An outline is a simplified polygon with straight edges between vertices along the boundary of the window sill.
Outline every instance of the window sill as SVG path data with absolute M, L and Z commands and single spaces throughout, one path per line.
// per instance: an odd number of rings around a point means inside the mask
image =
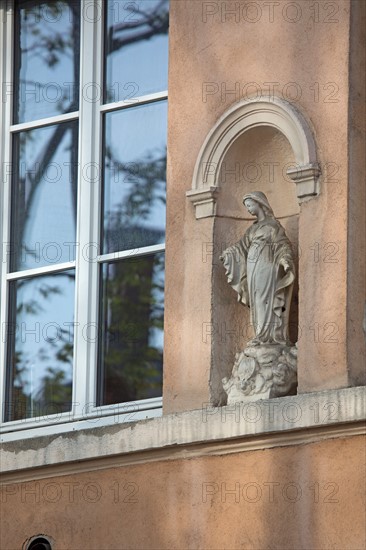
M 86 428 L 78 423 L 68 424 L 63 431 L 56 433 L 41 435 L 34 433 L 34 437 L 23 440 L 11 440 L 12 434 L 2 435 L 1 467 L 2 473 L 7 482 L 56 475 L 64 475 L 80 471 L 100 469 L 135 463 L 205 455 L 222 454 L 275 447 L 302 444 L 322 439 L 365 434 L 366 404 L 365 386 L 299 395 L 217 408 L 212 408 L 205 404 L 201 409 L 131 422 L 131 418 L 116 424 L 114 418 L 109 425 L 99 424 L 106 419 L 98 419 Z M 156 409 L 156 414 L 161 414 L 160 410 Z
M 0 427 L 0 442 L 14 441 L 18 439 L 25 439 L 54 434 L 86 429 L 97 426 L 102 427 L 117 424 L 133 422 L 138 420 L 151 418 L 162 415 L 162 397 L 156 397 L 143 400 L 129 402 L 95 407 L 92 403 L 82 406 L 78 403 L 73 403 L 72 411 L 54 414 L 43 414 L 37 417 L 3 423 Z

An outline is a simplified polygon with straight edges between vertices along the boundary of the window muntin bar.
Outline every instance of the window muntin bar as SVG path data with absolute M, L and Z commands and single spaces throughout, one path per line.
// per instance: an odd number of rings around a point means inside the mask
M 165 251 L 165 243 L 161 244 L 131 249 L 98 256 L 96 259 L 98 263 L 113 261 L 120 259 L 127 259 L 133 256 L 134 257 L 144 256 L 146 255 Z
M 110 112 L 115 110 L 128 109 L 131 107 L 147 103 L 151 103 L 157 101 L 168 98 L 168 93 L 165 89 L 165 91 L 155 93 L 141 96 L 134 97 L 129 100 L 124 101 L 120 101 L 112 103 L 108 103 L 100 106 L 99 108 L 100 112 Z
M 6 280 L 10 281 L 13 280 L 29 278 L 34 276 L 51 274 L 73 268 L 76 266 L 76 262 L 75 261 L 69 262 L 59 264 L 55 264 L 50 266 L 45 266 L 38 268 L 17 272 L 11 273 L 6 274 Z
M 46 118 L 20 124 L 14 124 L 10 126 L 10 132 L 13 133 L 19 132 L 25 130 L 52 125 L 59 123 L 79 119 L 79 111 L 75 111 L 73 112 L 64 114 Z

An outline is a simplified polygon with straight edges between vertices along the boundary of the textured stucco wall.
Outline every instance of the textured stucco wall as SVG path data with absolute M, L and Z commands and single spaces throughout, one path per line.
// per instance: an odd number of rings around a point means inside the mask
M 353 361 L 360 372 L 361 351 L 352 355 L 345 342 L 348 334 L 359 346 L 359 311 L 347 321 L 347 299 L 358 307 L 358 297 L 351 293 L 350 280 L 358 293 L 362 287 L 362 263 L 352 280 L 346 267 L 356 261 L 358 248 L 346 246 L 349 227 L 357 237 L 357 225 L 351 223 L 347 213 L 360 216 L 362 195 L 359 173 L 350 172 L 348 138 L 352 133 L 356 163 L 362 159 L 357 122 L 361 109 L 354 100 L 353 129 L 349 125 L 349 80 L 359 84 L 356 68 L 349 72 L 350 45 L 355 51 L 359 42 L 350 43 L 350 1 L 342 0 L 325 4 L 300 0 L 294 3 L 280 1 L 273 13 L 263 4 L 261 16 L 243 11 L 244 2 L 202 2 L 198 0 L 171 0 L 167 270 L 164 404 L 166 412 L 197 409 L 210 399 L 209 388 L 211 357 L 210 339 L 203 341 L 203 324 L 212 321 L 212 267 L 205 243 L 212 243 L 215 228 L 212 219 L 195 221 L 193 207 L 184 194 L 190 189 L 194 165 L 203 140 L 218 118 L 249 89 L 250 81 L 266 95 L 273 85 L 276 94 L 288 100 L 300 89 L 301 95 L 293 102 L 306 116 L 314 133 L 323 170 L 320 197 L 302 204 L 299 229 L 301 242 L 300 265 L 304 275 L 300 298 L 302 336 L 299 342 L 299 367 L 300 391 L 347 386 L 350 381 L 349 372 Z M 303 444 L 221 455 L 158 461 L 97 470 L 69 475 L 59 475 L 57 463 L 49 477 L 42 478 L 42 467 L 31 470 L 28 481 L 7 484 L 1 491 L 1 550 L 19 550 L 28 538 L 43 532 L 55 541 L 54 550 L 180 549 L 218 549 L 359 550 L 365 547 L 365 439 L 361 435 Z M 173 440 L 180 425 L 178 421 L 167 423 L 165 435 Z M 358 201 L 351 203 L 348 182 L 351 174 Z M 237 17 L 225 13 L 225 9 L 240 6 Z M 333 341 L 330 323 L 335 323 L 337 332 Z M 290 4 L 300 6 L 301 13 L 292 11 Z M 185 442 L 176 449 L 184 454 Z M 121 448 L 129 443 L 120 439 Z
M 1 521 L 2 525 L 0 549 L 5 550 L 20 550 L 27 539 L 42 532 L 54 540 L 54 550 L 87 550 L 152 549 L 157 550 L 236 549 L 261 550 L 268 548 L 287 550 L 333 549 L 338 550 L 359 550 L 365 547 L 365 471 L 364 460 L 365 440 L 361 435 L 351 438 L 331 440 L 300 446 L 261 450 L 228 455 L 156 462 L 49 478 L 9 485 L 2 489 Z
M 299 1 L 292 4 L 283 0 L 271 8 L 260 3 L 234 2 L 203 2 L 195 0 L 173 0 L 171 5 L 170 66 L 169 90 L 167 270 L 166 277 L 166 329 L 164 407 L 166 412 L 196 408 L 211 397 L 209 393 L 210 369 L 215 359 L 206 325 L 212 322 L 215 299 L 211 283 L 213 275 L 209 245 L 214 239 L 214 218 L 195 220 L 193 207 L 184 194 L 191 188 L 193 171 L 200 148 L 207 134 L 218 119 L 233 103 L 249 96 L 272 93 L 293 103 L 305 116 L 314 135 L 322 171 L 320 196 L 301 205 L 299 225 L 300 257 L 299 321 L 301 335 L 299 339 L 299 392 L 306 392 L 361 384 L 364 355 L 363 337 L 360 325 L 363 300 L 363 268 L 351 279 L 350 270 L 355 261 L 356 251 L 349 255 L 348 234 L 351 213 L 359 214 L 359 203 L 350 206 L 349 182 L 350 136 L 349 83 L 361 78 L 349 70 L 349 56 L 356 51 L 356 45 L 350 43 L 350 12 L 361 3 L 344 0 L 330 3 Z M 360 140 L 354 142 L 354 159 L 361 172 Z M 357 47 L 362 49 L 359 17 L 354 16 L 353 29 L 357 27 Z M 354 195 L 362 197 L 361 180 L 353 176 Z M 248 181 L 247 190 L 261 189 L 260 184 Z M 352 337 L 355 353 L 350 350 L 346 340 Z M 225 211 L 225 204 L 221 201 L 219 211 Z M 358 262 L 365 264 L 365 259 L 359 256 Z

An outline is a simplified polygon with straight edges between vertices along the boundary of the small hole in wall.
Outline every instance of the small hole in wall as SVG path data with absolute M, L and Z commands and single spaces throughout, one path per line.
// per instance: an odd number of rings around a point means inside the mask
M 25 547 L 25 550 L 52 550 L 52 548 L 51 544 L 49 540 L 43 536 L 35 536 L 37 537 L 32 537 L 28 543 Z

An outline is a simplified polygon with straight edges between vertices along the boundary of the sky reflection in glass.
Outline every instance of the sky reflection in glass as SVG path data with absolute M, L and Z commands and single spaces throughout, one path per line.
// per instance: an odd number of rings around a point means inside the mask
M 105 116 L 105 158 L 104 181 L 104 214 L 103 218 L 104 240 L 103 253 L 109 253 L 163 243 L 165 239 L 166 179 L 166 147 L 167 101 L 160 101 L 155 103 L 144 105 L 109 113 Z
M 15 66 L 14 123 L 17 124 L 78 110 L 80 50 L 80 2 L 76 0 L 64 0 L 36 2 L 32 0 L 17 0 L 15 6 Z
M 77 181 L 77 152 L 78 122 L 64 123 L 55 126 L 49 126 L 14 134 L 14 164 L 17 170 L 14 176 L 12 192 L 12 243 L 11 266 L 13 271 L 35 268 L 75 260 Z
M 11 282 L 10 289 L 10 323 L 8 327 L 9 348 L 8 357 L 9 379 L 7 400 L 8 406 L 8 420 L 14 420 L 60 413 L 71 409 L 72 396 L 73 346 L 74 294 L 75 270 L 69 270 L 58 274 L 40 276 Z
M 133 2 L 127 2 L 123 0 L 110 0 L 107 5 L 106 46 L 106 79 L 105 102 L 128 101 L 135 97 L 166 90 L 168 75 L 168 40 L 169 18 L 169 0 L 137 0 Z

